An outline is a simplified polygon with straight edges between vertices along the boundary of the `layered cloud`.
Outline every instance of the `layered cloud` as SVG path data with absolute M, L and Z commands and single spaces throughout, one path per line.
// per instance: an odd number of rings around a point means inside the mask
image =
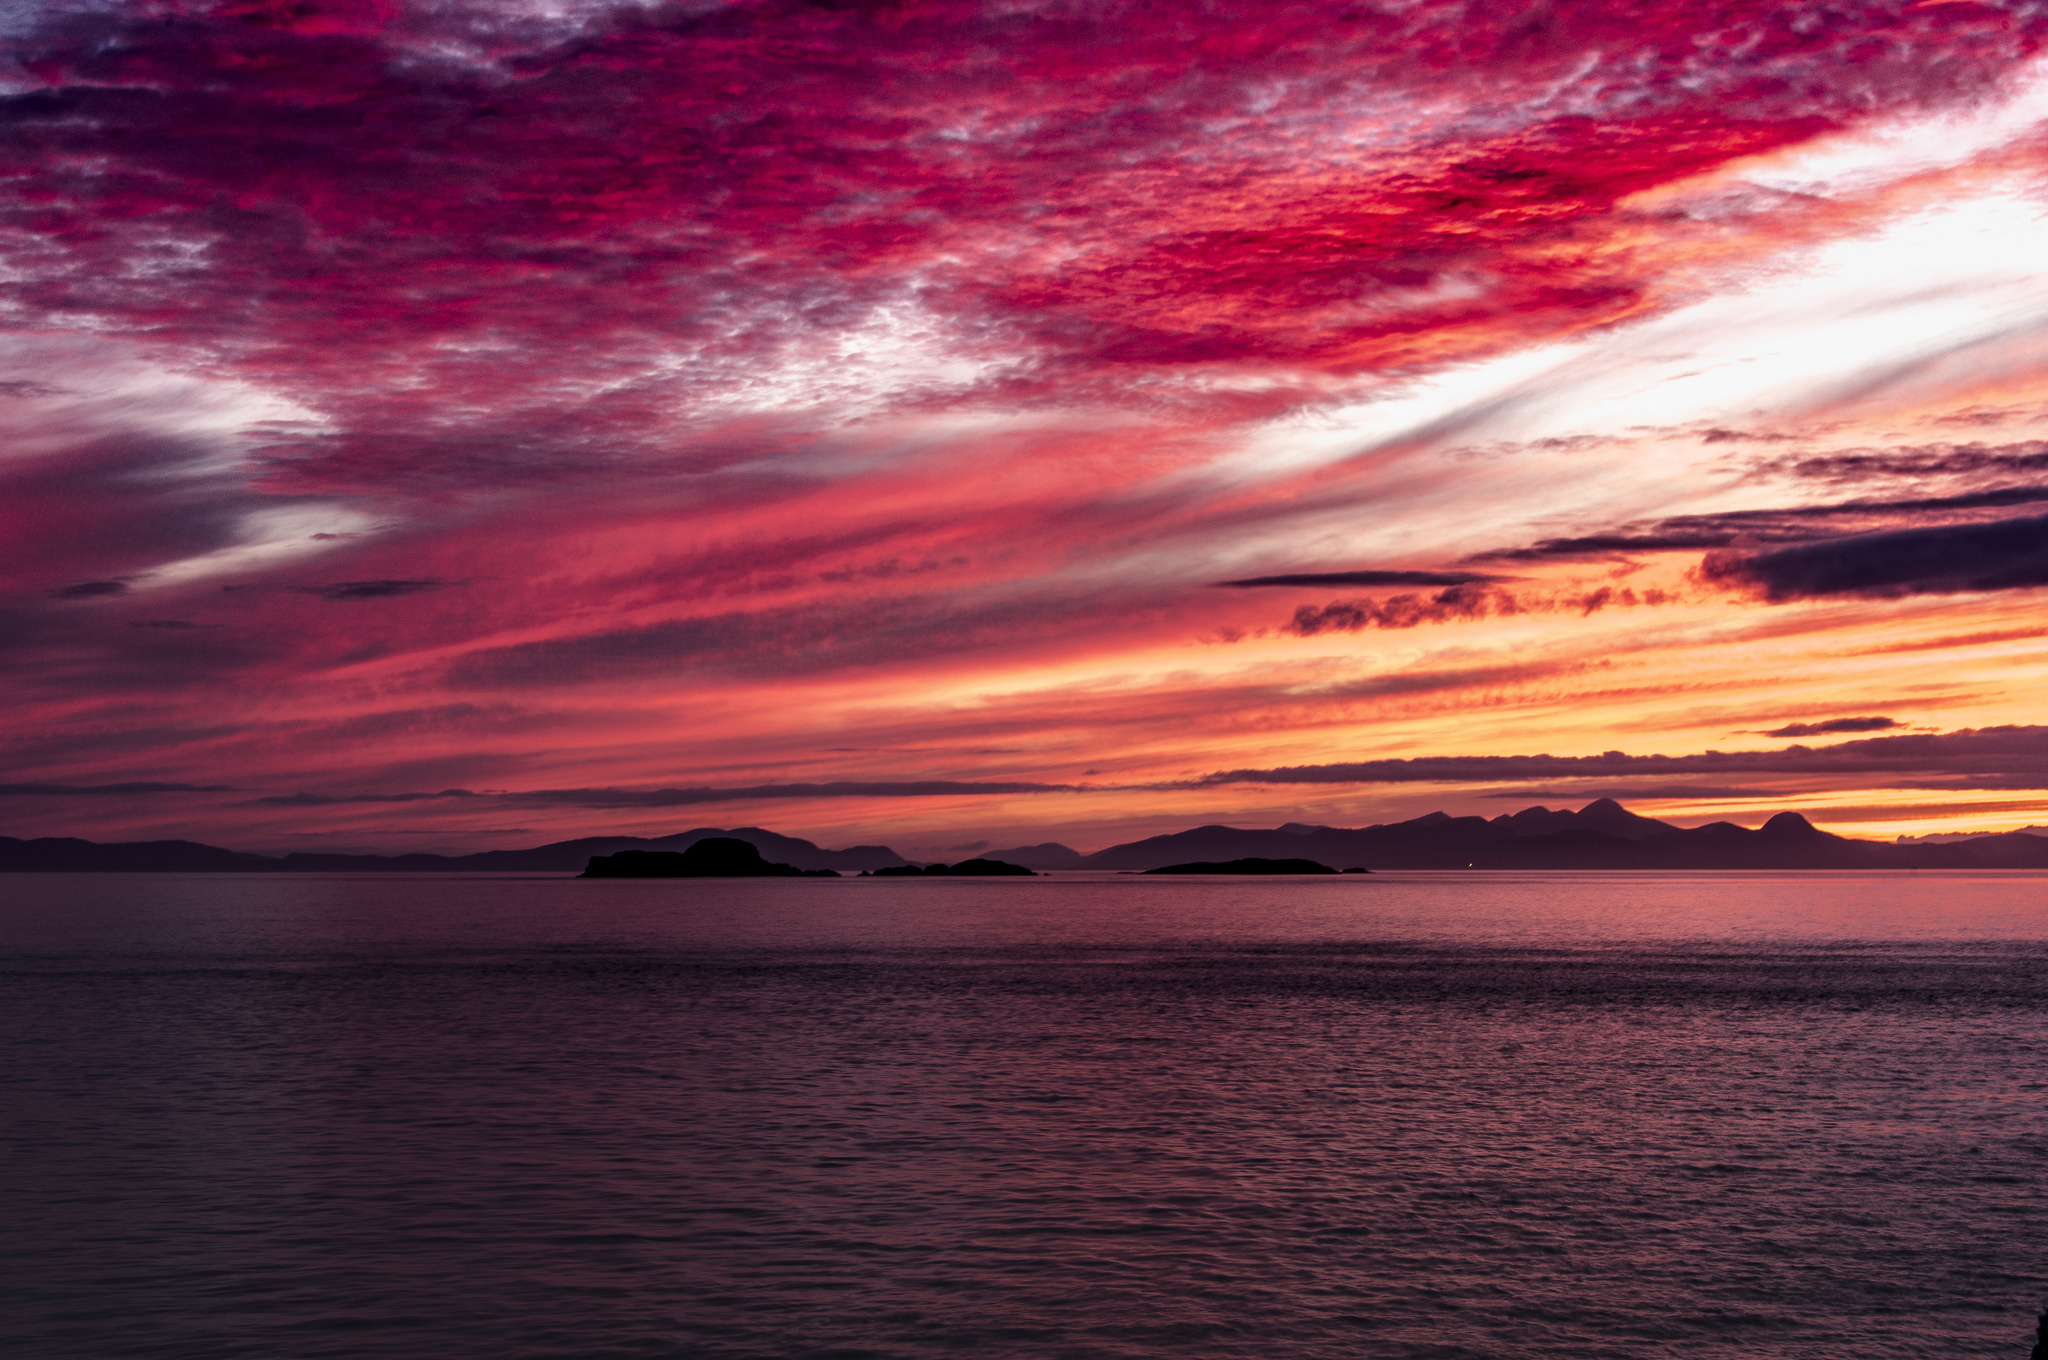
M 887 829 L 913 805 L 970 839 L 1037 839 L 1034 828 L 1291 811 L 1211 771 L 1306 768 L 1315 752 L 1481 760 L 1524 749 L 1584 760 L 1628 737 L 1688 751 L 1741 731 L 1845 735 L 1846 713 L 1977 732 L 2021 723 L 2038 673 L 2048 275 L 2038 262 L 2048 8 L 2038 3 L 1634 4 L 880 4 L 416 5 L 397 0 L 137 0 L 10 12 L 0 103 L 0 653 L 18 714 L 0 749 L 22 827 L 281 838 L 332 823 L 374 840 L 380 808 L 483 836 L 470 811 L 519 799 L 565 832 L 702 801 L 772 799 L 807 831 Z M 1756 798 L 1842 784 L 1851 768 L 1783 765 Z M 2030 778 L 1977 746 L 1988 781 Z

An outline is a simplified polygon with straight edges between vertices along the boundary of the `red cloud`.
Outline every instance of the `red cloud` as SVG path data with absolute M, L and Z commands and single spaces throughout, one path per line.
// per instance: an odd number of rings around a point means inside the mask
M 783 3 L 612 13 L 605 29 L 544 42 L 512 21 L 361 4 L 252 1 L 141 17 L 72 15 L 22 40 L 23 65 L 45 88 L 0 102 L 14 207 L 5 224 L 25 270 L 5 293 L 25 315 L 88 318 L 236 364 L 342 418 L 338 436 L 279 451 L 293 485 L 548 476 L 635 452 L 673 425 L 677 404 L 732 390 L 908 297 L 939 317 L 958 353 L 995 362 L 1015 397 L 1046 381 L 1126 387 L 1160 369 L 1271 362 L 1351 370 L 1431 362 L 1623 318 L 1644 306 L 1655 268 L 1631 257 L 1617 199 L 1877 112 L 1979 93 L 2034 50 L 2043 23 L 2029 8 L 1842 5 L 1804 20 L 1775 5 L 1582 4 L 1380 9 L 1352 4 L 1091 7 L 1087 12 L 939 3 L 840 9 Z
M 1182 485 L 1169 474 L 1215 456 L 1226 432 L 1373 375 L 1394 376 L 1637 317 L 1682 298 L 1704 268 L 1861 223 L 1857 201 L 1706 223 L 1631 198 L 1824 132 L 1989 95 L 2035 54 L 2048 17 L 2032 5 L 1561 3 L 992 5 L 963 3 L 654 5 L 556 17 L 366 0 L 235 0 L 51 13 L 9 41 L 19 67 L 0 102 L 4 317 L 16 336 L 112 336 L 157 365 L 294 399 L 305 418 L 265 426 L 242 461 L 180 427 L 50 438 L 1 469 L 0 648 L 23 676 L 16 754 L 39 770 L 91 769 L 148 750 L 298 768 L 313 750 L 391 741 L 420 787 L 481 783 L 557 747 L 636 748 L 628 702 L 549 705 L 583 684 L 740 703 L 758 685 L 842 672 L 976 667 L 1015 653 L 1045 663 L 1217 629 L 1285 626 L 1261 601 L 1209 592 L 1235 531 L 1322 491 L 1316 473 L 1246 485 Z M 1351 632 L 1628 603 L 1624 590 L 1542 599 L 1453 585 L 1444 594 L 1309 607 L 1294 633 Z M 166 586 L 153 568 L 234 552 L 257 512 L 319 504 L 355 517 L 302 535 L 325 551 Z M 1226 684 L 1118 717 L 1116 699 L 1072 698 L 1091 724 L 1190 728 L 1234 702 Z M 765 771 L 728 752 L 732 785 L 811 782 L 791 736 Z M 1525 554 L 1575 555 L 1657 545 L 1616 536 L 1550 540 Z M 1725 546 L 1737 528 L 1670 521 L 1662 545 Z M 53 403 L 52 388 L 7 377 L 0 400 Z M 1401 682 L 1433 685 L 1508 671 L 1435 667 Z M 597 767 L 522 786 L 606 785 Z M 377 729 L 378 708 L 433 717 Z M 994 409 L 1016 419 L 998 431 L 965 423 Z M 989 718 L 1007 742 L 1030 721 Z

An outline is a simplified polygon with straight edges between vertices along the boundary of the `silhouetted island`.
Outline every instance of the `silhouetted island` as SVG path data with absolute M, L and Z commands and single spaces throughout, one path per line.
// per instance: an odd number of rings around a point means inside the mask
M 841 877 L 836 870 L 803 870 L 790 865 L 765 861 L 757 847 L 746 841 L 727 837 L 712 837 L 697 842 L 682 852 L 621 851 L 608 856 L 593 856 L 580 877 L 593 878 L 812 877 Z
M 922 867 L 911 865 L 879 868 L 872 871 L 863 871 L 860 876 L 881 877 L 956 876 L 1037 876 L 1033 870 L 1015 864 L 984 858 L 963 861 L 953 865 L 935 864 Z
M 1335 875 L 1339 871 L 1312 860 L 1296 858 L 1274 859 L 1251 857 L 1222 862 L 1194 862 L 1164 866 L 1143 871 L 1151 875 L 1182 874 L 1255 875 L 1303 875 L 1308 874 Z

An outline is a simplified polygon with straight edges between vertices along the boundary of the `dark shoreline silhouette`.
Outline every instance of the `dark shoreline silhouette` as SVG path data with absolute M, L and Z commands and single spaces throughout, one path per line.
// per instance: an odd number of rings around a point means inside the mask
M 1338 870 L 1311 860 L 1298 858 L 1274 859 L 1252 857 L 1223 862 L 1194 862 L 1164 866 L 1143 871 L 1147 875 L 1209 874 L 1222 875 L 1335 875 Z
M 1147 872 L 1169 866 L 1253 859 L 1298 860 L 1371 869 L 1655 870 L 2048 869 L 2048 838 L 2016 831 L 1936 844 L 1894 844 L 1852 839 L 1820 831 L 1796 813 L 1780 813 L 1754 831 L 1722 821 L 1688 830 L 1634 814 L 1607 798 L 1574 811 L 1536 807 L 1489 819 L 1433 813 L 1405 822 L 1352 829 L 1293 824 L 1267 829 L 1206 826 L 1114 846 L 1086 856 L 1054 843 L 993 852 L 979 862 L 1009 863 L 1017 871 L 1083 869 Z M 751 844 L 765 860 L 803 871 L 828 870 L 925 876 L 929 871 L 884 846 L 856 846 L 834 851 L 761 828 L 702 828 L 663 837 L 588 837 L 529 848 L 462 855 L 250 854 L 183 840 L 102 844 L 74 838 L 0 839 L 0 872 L 357 872 L 580 873 L 592 859 L 627 852 L 683 853 L 706 839 L 726 838 Z
M 870 872 L 864 870 L 861 876 L 884 877 L 980 877 L 1037 876 L 1033 870 L 1007 862 L 983 858 L 976 858 L 950 865 L 939 863 L 921 867 L 914 865 L 882 868 Z
M 829 869 L 805 870 L 787 864 L 767 862 L 755 846 L 744 840 L 727 837 L 707 837 L 682 852 L 628 850 L 590 858 L 581 878 L 839 877 L 838 871 Z

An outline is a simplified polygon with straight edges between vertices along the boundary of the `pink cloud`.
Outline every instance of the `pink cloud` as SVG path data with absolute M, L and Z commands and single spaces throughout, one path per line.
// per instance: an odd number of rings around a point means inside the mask
M 1332 601 L 1208 590 L 1223 575 L 1456 571 L 1449 538 L 1389 561 L 1332 561 L 1332 521 L 1434 515 L 1476 493 L 1464 466 L 1423 460 L 1446 424 L 1252 477 L 1214 471 L 1243 441 L 1438 373 L 1657 315 L 1788 247 L 1867 230 L 1900 209 L 1882 194 L 1779 200 L 1718 216 L 1644 204 L 1643 195 L 1877 121 L 1968 108 L 2012 83 L 2048 27 L 2031 6 L 1844 4 L 1806 14 L 1771 5 L 1112 5 L 659 6 L 523 16 L 504 8 L 250 1 L 56 12 L 12 39 L 18 69 L 1 103 L 5 335 L 27 356 L 67 335 L 106 336 L 248 419 L 143 405 L 89 346 L 52 363 L 92 422 L 69 424 L 46 373 L 0 374 L 0 423 L 36 452 L 0 465 L 0 647 L 36 720 L 8 748 L 24 770 L 208 784 L 301 767 L 308 752 L 361 740 L 390 746 L 378 775 L 446 786 L 598 787 L 649 711 L 751 704 L 760 687 L 1009 678 L 1209 635 L 1350 638 L 1546 614 L 1570 620 L 1662 595 L 1591 579 Z M 1738 523 L 1719 510 L 1495 540 L 1500 559 L 1556 564 L 1907 528 L 1947 513 L 1902 491 L 1883 524 L 1785 513 Z M 993 727 L 1047 733 L 1226 726 L 1237 703 L 1312 728 L 1312 701 L 1270 684 L 1215 678 L 1129 700 L 1044 698 Z M 732 761 L 735 787 L 850 781 L 858 771 L 803 769 L 815 732 L 749 728 L 763 764 L 668 728 L 687 760 Z M 1777 450 L 1756 467 L 1811 482 L 1955 476 L 1882 448 L 1857 454 Z M 947 767 L 908 752 L 889 780 L 1065 784 L 1070 772 Z M 1403 663 L 1410 678 L 1573 674 L 1578 658 L 1512 665 Z M 2031 475 L 2024 450 L 1969 465 L 1993 480 Z M 907 732 L 872 714 L 844 720 L 906 748 Z

